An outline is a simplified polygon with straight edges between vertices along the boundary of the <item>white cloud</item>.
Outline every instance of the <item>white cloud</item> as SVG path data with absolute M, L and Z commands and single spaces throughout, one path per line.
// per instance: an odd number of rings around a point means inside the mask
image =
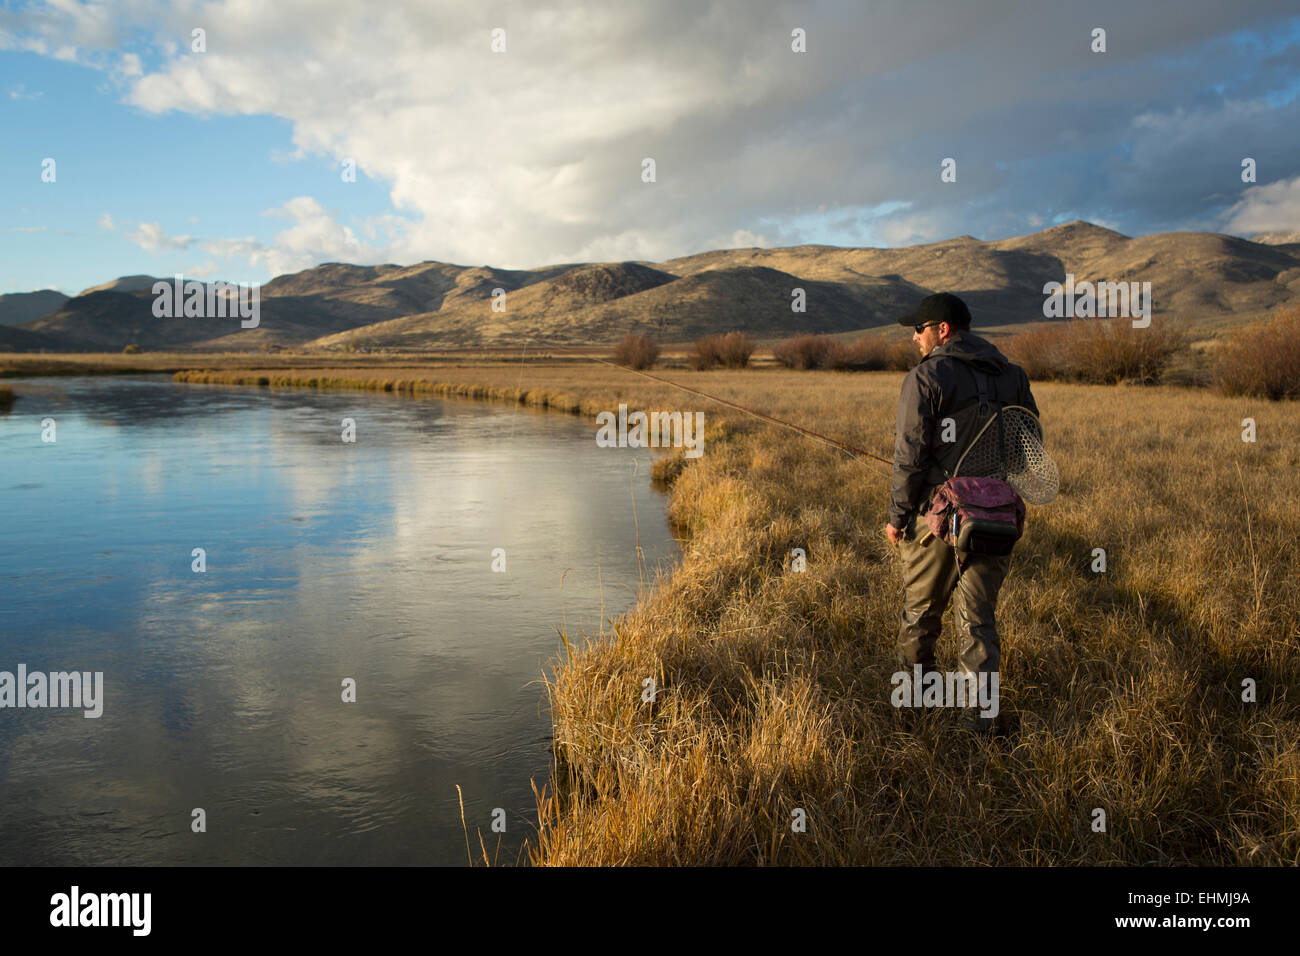
M 949 5 L 924 14 L 905 0 L 812 4 L 793 13 L 781 0 L 633 0 L 607 5 L 555 0 L 493 8 L 474 2 L 299 0 L 56 2 L 0 13 L 0 45 L 95 63 L 131 104 L 149 112 L 275 116 L 289 122 L 292 142 L 272 151 L 272 161 L 311 164 L 313 177 L 351 157 L 364 177 L 388 185 L 392 214 L 346 225 L 308 196 L 279 207 L 293 222 L 271 240 L 209 239 L 205 250 L 288 272 L 327 259 L 412 262 L 429 258 L 515 267 L 602 258 L 662 259 L 715 246 L 783 244 L 815 240 L 921 242 L 1043 221 L 1059 210 L 1184 223 L 1192 210 L 1211 216 L 1234 199 L 1220 161 L 1203 143 L 1269 140 L 1278 156 L 1293 156 L 1286 110 L 1272 107 L 1257 55 L 1223 38 L 1274 26 L 1273 11 L 1197 5 L 1197 16 L 1179 16 L 1171 4 L 1094 0 L 1095 18 L 1113 20 L 1126 38 L 1102 59 L 1067 41 L 1078 15 L 1049 3 L 1027 11 L 1018 0 Z M 961 187 L 936 189 L 939 157 L 962 155 Z M 854 218 L 853 211 L 906 201 L 907 212 Z M 1229 87 L 1221 99 L 1197 95 L 1209 72 Z M 809 53 L 790 52 L 790 26 L 808 29 Z M 133 239 L 172 249 L 184 239 L 135 231 Z M 152 32 L 152 47 L 142 58 L 119 43 Z M 207 53 L 191 54 L 188 40 L 195 25 L 207 30 Z M 491 53 L 489 30 L 506 27 L 508 53 Z M 641 182 L 641 159 L 656 158 L 658 182 Z M 1009 157 L 1017 172 L 998 171 Z
M 270 242 L 264 243 L 252 237 L 211 239 L 200 243 L 204 251 L 227 260 L 242 260 L 252 266 L 265 268 L 273 275 L 296 272 L 326 261 L 344 261 L 352 263 L 371 264 L 388 261 L 389 244 L 375 245 L 362 241 L 351 228 L 338 224 L 330 212 L 311 196 L 299 196 L 263 213 L 266 217 L 291 219 L 293 224 L 277 233 Z M 393 217 L 379 217 L 363 224 L 363 231 L 373 237 L 384 233 L 390 236 L 406 221 Z
M 886 217 L 872 224 L 873 229 L 890 247 L 934 242 L 952 238 L 962 233 L 962 217 L 954 210 L 937 210 L 930 212 Z
M 1261 185 L 1245 186 L 1244 197 L 1227 212 L 1224 232 L 1246 235 L 1262 232 L 1291 232 L 1300 231 L 1300 175 L 1292 179 Z
M 143 69 L 140 57 L 137 54 L 129 53 L 122 56 L 117 67 L 116 72 L 126 78 L 133 78 L 143 76 Z
M 126 238 L 147 252 L 153 253 L 179 251 L 187 248 L 195 242 L 194 238 L 189 236 L 168 236 L 159 223 L 155 222 L 141 222 L 133 229 L 125 233 Z
M 97 221 L 98 228 L 104 231 L 114 231 L 117 227 L 109 212 L 105 212 L 100 215 Z

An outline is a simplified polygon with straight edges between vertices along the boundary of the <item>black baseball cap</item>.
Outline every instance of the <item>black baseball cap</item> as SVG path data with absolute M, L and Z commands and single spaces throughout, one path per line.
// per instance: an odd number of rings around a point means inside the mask
M 899 325 L 914 327 L 932 323 L 946 322 L 956 329 L 969 329 L 971 324 L 971 314 L 965 303 L 957 296 L 950 293 L 942 292 L 925 297 L 913 311 L 899 318 Z

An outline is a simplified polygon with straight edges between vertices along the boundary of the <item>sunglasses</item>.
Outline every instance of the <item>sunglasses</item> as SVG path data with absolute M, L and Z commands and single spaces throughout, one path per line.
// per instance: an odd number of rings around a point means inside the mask
M 921 334 L 924 330 L 926 328 L 939 325 L 942 322 L 930 322 L 922 324 L 913 327 L 916 334 Z

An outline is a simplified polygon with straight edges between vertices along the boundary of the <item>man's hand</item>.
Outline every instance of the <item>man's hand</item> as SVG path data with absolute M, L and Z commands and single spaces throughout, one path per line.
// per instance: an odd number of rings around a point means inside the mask
M 886 538 L 893 544 L 897 544 L 904 539 L 904 531 L 895 527 L 890 524 L 886 524 L 884 530 Z

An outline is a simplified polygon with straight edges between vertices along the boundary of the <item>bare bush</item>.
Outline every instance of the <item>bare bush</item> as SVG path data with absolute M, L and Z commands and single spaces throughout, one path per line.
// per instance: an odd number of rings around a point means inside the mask
M 755 348 L 752 338 L 748 334 L 743 332 L 733 331 L 719 337 L 715 347 L 717 355 L 722 364 L 728 368 L 738 369 L 747 367 Z
M 825 367 L 833 369 L 861 371 L 880 370 L 889 367 L 891 347 L 882 339 L 868 336 L 864 336 L 853 343 L 834 342 L 825 359 Z
M 647 336 L 640 333 L 629 333 L 614 346 L 612 357 L 614 363 L 633 369 L 646 369 L 652 367 L 660 356 L 660 347 Z
M 909 340 L 896 342 L 889 348 L 887 368 L 900 371 L 908 371 L 919 363 L 920 357 L 919 350 L 914 343 Z
M 1046 380 L 1068 378 L 1067 371 L 1062 358 L 1062 344 L 1066 337 L 1064 328 L 1059 325 L 1035 327 L 1013 335 L 1000 344 L 1000 349 L 1008 359 L 1022 368 L 1031 380 Z
M 1010 360 L 1021 366 L 1031 379 L 1057 379 L 1099 384 L 1112 384 L 1123 381 L 1155 382 L 1169 365 L 1174 355 L 1186 346 L 1186 338 L 1182 330 L 1169 320 L 1155 320 L 1146 328 L 1133 328 L 1131 319 L 1078 318 L 1064 324 L 1046 325 L 1017 334 L 1005 342 L 1002 350 Z
M 823 335 L 801 335 L 784 340 L 773 347 L 773 355 L 779 363 L 788 368 L 803 370 L 823 367 L 835 343 L 830 337 Z
M 1145 383 L 1156 382 L 1175 354 L 1185 346 L 1185 335 L 1169 320 L 1153 320 L 1147 328 L 1133 328 L 1131 318 L 1112 319 L 1077 319 L 1072 321 L 1069 340 L 1066 345 L 1066 361 L 1081 382 L 1108 384 L 1133 380 Z
M 755 348 L 752 338 L 747 333 L 735 331 L 724 334 L 708 336 L 695 342 L 689 357 L 690 366 L 698 371 L 712 368 L 720 364 L 730 368 L 738 369 L 747 367 Z
M 697 370 L 706 370 L 716 367 L 720 362 L 717 346 L 719 336 L 714 335 L 695 341 L 689 354 L 688 359 L 691 368 Z
M 1228 335 L 1217 347 L 1214 364 L 1214 381 L 1219 390 L 1228 395 L 1246 395 L 1271 399 L 1300 398 L 1300 307 L 1290 306 L 1281 309 L 1271 317 L 1236 330 Z

